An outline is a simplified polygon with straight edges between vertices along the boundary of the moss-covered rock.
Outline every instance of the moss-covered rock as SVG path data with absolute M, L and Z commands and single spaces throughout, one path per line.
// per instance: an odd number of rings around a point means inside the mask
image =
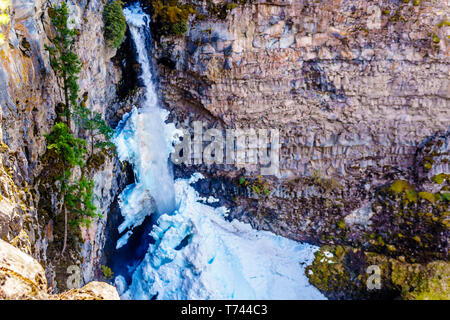
M 409 262 L 427 262 L 437 259 L 448 259 L 448 247 L 447 240 L 450 234 L 448 219 L 448 199 L 446 198 L 445 185 L 439 185 L 439 192 L 431 192 L 424 190 L 419 191 L 417 187 L 404 180 L 396 180 L 378 191 L 371 209 L 376 213 L 372 218 L 372 234 L 377 235 L 376 239 L 369 236 L 368 242 L 371 246 L 371 250 L 394 257 L 404 255 Z M 437 179 L 442 184 L 445 179 Z
M 425 265 L 421 264 L 410 264 L 401 262 L 397 260 L 392 259 L 390 260 L 391 272 L 391 280 L 393 285 L 398 287 L 401 291 L 401 295 L 402 299 L 413 300 L 450 300 L 450 265 L 448 262 L 440 261 L 435 261 Z
M 423 264 L 406 262 L 404 258 L 394 259 L 387 256 L 372 252 L 365 252 L 359 249 L 342 246 L 325 246 L 316 252 L 314 263 L 306 268 L 306 274 L 312 284 L 328 297 L 332 299 L 395 299 L 418 300 L 438 299 L 446 300 L 450 299 L 450 264 L 446 261 L 435 261 Z

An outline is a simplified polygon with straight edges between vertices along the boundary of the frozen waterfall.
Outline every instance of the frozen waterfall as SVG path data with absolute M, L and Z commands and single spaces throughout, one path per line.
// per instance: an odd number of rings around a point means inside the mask
M 253 230 L 250 225 L 235 221 L 230 222 L 225 219 L 227 214 L 227 208 L 212 208 L 201 198 L 190 184 L 203 177 L 196 173 L 189 180 L 179 179 L 174 183 L 168 162 L 174 136 L 178 133 L 173 124 L 166 124 L 167 113 L 159 108 L 146 44 L 149 18 L 137 4 L 124 9 L 142 69 L 142 78 L 146 87 L 145 103 L 140 110 L 134 109 L 119 125 L 115 141 L 120 159 L 129 161 L 133 166 L 137 183 L 127 187 L 120 196 L 120 203 L 124 221 L 119 227 L 119 231 L 124 234 L 117 243 L 118 248 L 124 246 L 132 233 L 131 229 L 141 224 L 147 216 L 156 211 L 158 218 L 150 234 L 154 240 L 149 246 L 143 260 L 131 268 L 131 282 L 119 274 L 114 280 L 122 299 L 324 299 L 323 295 L 309 284 L 304 272 L 305 265 L 311 263 L 316 247 L 286 239 L 269 232 Z
M 168 112 L 160 108 L 156 91 L 152 78 L 152 72 L 150 60 L 147 50 L 147 44 L 151 37 L 148 26 L 150 19 L 138 6 L 123 9 L 136 47 L 138 61 L 141 66 L 141 78 L 145 86 L 145 92 L 144 101 L 141 109 L 134 109 L 119 125 L 119 132 L 115 139 L 120 160 L 127 161 L 133 165 L 136 183 L 127 187 L 120 196 L 121 211 L 125 221 L 119 226 L 119 232 L 134 228 L 142 223 L 146 217 L 155 212 L 159 214 L 172 213 L 175 208 L 175 198 L 172 171 L 168 161 L 171 148 L 166 138 L 174 129 L 174 125 L 167 125 L 163 122 L 167 119 Z M 117 249 L 124 245 L 131 234 L 130 230 L 118 241 Z

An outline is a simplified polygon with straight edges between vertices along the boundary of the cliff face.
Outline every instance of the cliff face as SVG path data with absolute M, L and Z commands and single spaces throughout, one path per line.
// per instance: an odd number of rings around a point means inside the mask
M 15 300 L 32 300 L 36 299 L 57 300 L 120 300 L 116 290 L 113 286 L 102 282 L 92 282 L 80 289 L 73 289 L 58 295 L 52 295 L 48 293 L 47 281 L 43 267 L 35 260 L 30 256 L 0 239 L 0 299 Z
M 48 7 L 61 2 L 38 0 L 12 0 L 10 10 L 11 22 L 3 28 L 6 38 L 6 44 L 0 47 L 1 62 L 0 75 L 1 150 L 0 183 L 1 187 L 0 206 L 0 238 L 14 244 L 40 261 L 45 267 L 50 288 L 64 290 L 67 276 L 67 266 L 72 264 L 81 267 L 85 283 L 102 277 L 99 269 L 104 239 L 104 230 L 110 206 L 118 191 L 118 165 L 116 159 L 108 158 L 89 172 L 96 183 L 95 193 L 98 197 L 96 204 L 103 218 L 89 228 L 81 230 L 81 240 L 78 246 L 69 253 L 70 258 L 64 260 L 59 257 L 61 238 L 61 224 L 53 217 L 58 200 L 55 195 L 49 195 L 46 183 L 46 164 L 42 157 L 46 150 L 44 134 L 49 133 L 55 121 L 57 104 L 64 100 L 61 85 L 50 65 L 48 53 L 44 46 L 50 44 L 49 39 L 54 36 L 48 12 Z M 121 71 L 111 60 L 116 50 L 110 49 L 105 43 L 103 36 L 103 21 L 102 16 L 104 1 L 98 0 L 85 0 L 83 1 L 68 1 L 73 27 L 79 31 L 76 41 L 76 52 L 82 62 L 82 69 L 79 80 L 80 94 L 88 93 L 86 105 L 90 110 L 104 114 L 116 98 L 116 86 L 121 76 Z
M 142 0 L 154 15 L 155 53 L 160 79 L 160 94 L 176 125 L 192 127 L 192 120 L 205 120 L 205 127 L 278 129 L 280 133 L 280 177 L 260 176 L 259 166 L 238 167 L 231 165 L 175 166 L 177 177 L 201 170 L 208 178 L 195 185 L 202 195 L 212 195 L 231 208 L 231 216 L 290 238 L 324 244 L 361 245 L 401 260 L 402 254 L 413 263 L 448 259 L 449 145 L 449 102 L 450 92 L 448 40 L 449 1 L 300 0 L 280 1 L 172 1 L 188 19 L 186 29 L 182 22 L 163 25 L 151 5 L 157 1 Z M 11 21 L 0 29 L 6 36 L 6 43 L 0 46 L 0 238 L 34 257 L 44 266 L 49 291 L 65 291 L 68 266 L 81 267 L 84 283 L 100 278 L 106 223 L 118 194 L 126 182 L 125 171 L 114 157 L 107 157 L 89 168 L 88 173 L 95 181 L 96 204 L 103 218 L 80 232 L 64 259 L 60 258 L 62 238 L 62 216 L 55 216 L 59 200 L 47 178 L 50 170 L 45 160 L 46 145 L 44 134 L 49 133 L 57 117 L 57 106 L 64 99 L 60 84 L 51 66 L 45 46 L 54 35 L 48 12 L 49 7 L 60 2 L 55 0 L 11 0 Z M 81 95 L 87 93 L 86 107 L 99 112 L 115 124 L 139 98 L 139 90 L 130 91 L 125 102 L 119 102 L 118 88 L 129 89 L 136 86 L 137 67 L 126 45 L 118 54 L 107 46 L 103 37 L 103 0 L 70 0 L 69 4 L 74 28 L 78 30 L 75 50 L 83 64 L 79 82 Z M 120 68 L 114 61 L 127 60 Z M 123 82 L 121 67 L 127 76 Z
M 274 128 L 280 130 L 281 156 L 280 162 L 281 180 L 264 177 L 258 181 L 259 167 L 247 166 L 241 185 L 234 178 L 240 171 L 229 165 L 201 166 L 197 168 L 213 177 L 222 177 L 221 181 L 201 187 L 204 192 L 220 196 L 227 190 L 234 195 L 222 200 L 234 207 L 232 216 L 251 222 L 254 226 L 272 230 L 295 239 L 326 243 L 339 234 L 344 218 L 351 213 L 366 221 L 373 215 L 371 207 L 376 189 L 396 179 L 416 180 L 415 166 L 420 152 L 417 147 L 431 136 L 443 134 L 449 127 L 449 87 L 448 16 L 450 12 L 448 1 L 356 1 L 334 0 L 323 1 L 292 0 L 288 1 L 238 1 L 223 8 L 220 1 L 188 2 L 196 11 L 189 20 L 189 29 L 184 36 L 160 36 L 156 48 L 161 78 L 161 91 L 165 101 L 181 125 L 197 120 L 207 121 L 209 127 Z M 438 161 L 427 170 L 429 176 L 449 172 L 448 161 Z M 269 189 L 271 196 L 265 197 L 262 193 L 242 196 L 242 185 Z M 444 141 L 440 156 L 448 155 L 448 139 Z M 272 193 L 281 190 L 284 195 Z
M 285 177 L 306 175 L 317 169 L 325 175 L 348 178 L 358 169 L 395 165 L 402 169 L 410 166 L 415 147 L 425 138 L 448 127 L 449 88 L 448 70 L 448 28 L 436 26 L 447 18 L 449 9 L 447 1 L 425 1 L 418 6 L 401 4 L 397 1 L 385 1 L 380 6 L 378 1 L 257 1 L 236 6 L 223 21 L 207 12 L 207 20 L 193 20 L 185 37 L 162 37 L 158 47 L 160 57 L 170 58 L 174 63 L 174 70 L 161 68 L 163 92 L 167 102 L 172 108 L 189 110 L 192 104 L 231 127 L 275 127 L 281 130 L 282 156 L 281 168 Z M 441 40 L 438 44 L 434 43 L 431 34 L 435 33 Z M 402 18 L 392 19 L 397 15 Z

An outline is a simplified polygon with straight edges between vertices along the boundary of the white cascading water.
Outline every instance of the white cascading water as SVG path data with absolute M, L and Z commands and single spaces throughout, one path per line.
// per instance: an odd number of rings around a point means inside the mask
M 120 160 L 132 163 L 136 179 L 136 183 L 127 187 L 120 196 L 121 211 L 125 221 L 118 227 L 120 233 L 129 228 L 131 229 L 141 224 L 145 218 L 155 212 L 158 214 L 171 213 L 175 210 L 175 198 L 172 172 L 168 160 L 171 149 L 167 147 L 166 134 L 167 127 L 164 122 L 167 117 L 168 112 L 160 108 L 156 91 L 152 78 L 151 65 L 146 45 L 147 39 L 150 35 L 148 26 L 150 19 L 138 6 L 125 8 L 124 12 L 137 53 L 137 59 L 142 68 L 141 78 L 145 87 L 144 101 L 141 109 L 135 109 L 121 124 L 122 128 L 115 140 Z M 132 232 L 129 230 L 118 244 L 118 248 L 124 245 Z
M 196 173 L 189 179 L 180 179 L 173 181 L 167 161 L 176 135 L 181 133 L 171 124 L 166 124 L 167 113 L 158 108 L 156 93 L 151 79 L 150 62 L 145 44 L 145 36 L 148 26 L 149 18 L 136 3 L 124 10 L 137 49 L 138 59 L 143 70 L 142 75 L 146 88 L 146 99 L 143 107 L 139 112 L 135 110 L 120 123 L 115 141 L 120 159 L 129 161 L 133 165 L 137 182 L 125 189 L 120 198 L 124 222 L 119 228 L 121 232 L 138 225 L 152 212 L 152 196 L 158 208 L 158 218 L 150 234 L 154 240 L 142 261 L 131 268 L 132 276 L 129 284 L 121 274 L 115 278 L 115 284 L 122 299 L 324 299 L 323 295 L 315 288 L 310 285 L 304 273 L 304 266 L 312 262 L 316 247 L 296 242 L 265 231 L 253 230 L 250 225 L 234 220 L 230 222 L 226 220 L 228 209 L 211 207 L 207 204 L 215 199 L 202 199 L 190 184 L 204 177 Z M 130 230 L 117 242 L 117 247 L 121 247 L 128 241 Z

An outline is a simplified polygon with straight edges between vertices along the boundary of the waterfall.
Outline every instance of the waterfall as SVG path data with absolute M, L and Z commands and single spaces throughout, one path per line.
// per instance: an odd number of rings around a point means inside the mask
M 127 267 L 132 280 L 121 274 L 116 274 L 115 285 L 122 299 L 324 299 L 323 295 L 309 284 L 304 272 L 304 266 L 312 261 L 317 247 L 287 239 L 266 231 L 253 230 L 250 225 L 234 220 L 230 222 L 226 218 L 228 211 L 226 207 L 213 208 L 207 204 L 216 199 L 202 199 L 191 185 L 204 177 L 197 172 L 189 179 L 179 179 L 174 182 L 168 160 L 176 135 L 181 136 L 181 132 L 176 130 L 173 124 L 164 123 L 169 113 L 160 109 L 152 77 L 150 60 L 145 43 L 149 33 L 148 23 L 150 19 L 137 4 L 124 10 L 142 69 L 142 79 L 145 85 L 145 97 L 142 109 L 135 109 L 120 122 L 115 141 L 120 159 L 129 161 L 133 166 L 137 182 L 125 188 L 119 198 L 124 222 L 118 227 L 121 233 L 130 228 L 118 241 L 117 249 L 126 244 L 134 227 L 140 225 L 148 215 L 155 211 L 159 213 L 150 233 L 152 240 L 144 257 L 138 261 L 130 261 Z
M 141 67 L 141 79 L 144 84 L 145 93 L 141 109 L 135 109 L 119 124 L 118 133 L 115 139 L 119 158 L 123 161 L 127 161 L 133 165 L 136 183 L 127 187 L 119 197 L 124 222 L 119 226 L 120 234 L 128 228 L 132 229 L 142 223 L 146 217 L 155 212 L 159 215 L 165 213 L 173 213 L 175 205 L 174 185 L 172 171 L 169 162 L 169 156 L 172 145 L 167 143 L 175 126 L 165 124 L 168 112 L 160 108 L 155 85 L 153 81 L 152 69 L 147 44 L 152 42 L 149 30 L 150 17 L 141 10 L 140 5 L 136 4 L 123 10 L 128 24 L 131 36 L 136 48 L 137 59 Z M 123 246 L 133 232 L 130 230 L 118 241 L 117 248 Z

